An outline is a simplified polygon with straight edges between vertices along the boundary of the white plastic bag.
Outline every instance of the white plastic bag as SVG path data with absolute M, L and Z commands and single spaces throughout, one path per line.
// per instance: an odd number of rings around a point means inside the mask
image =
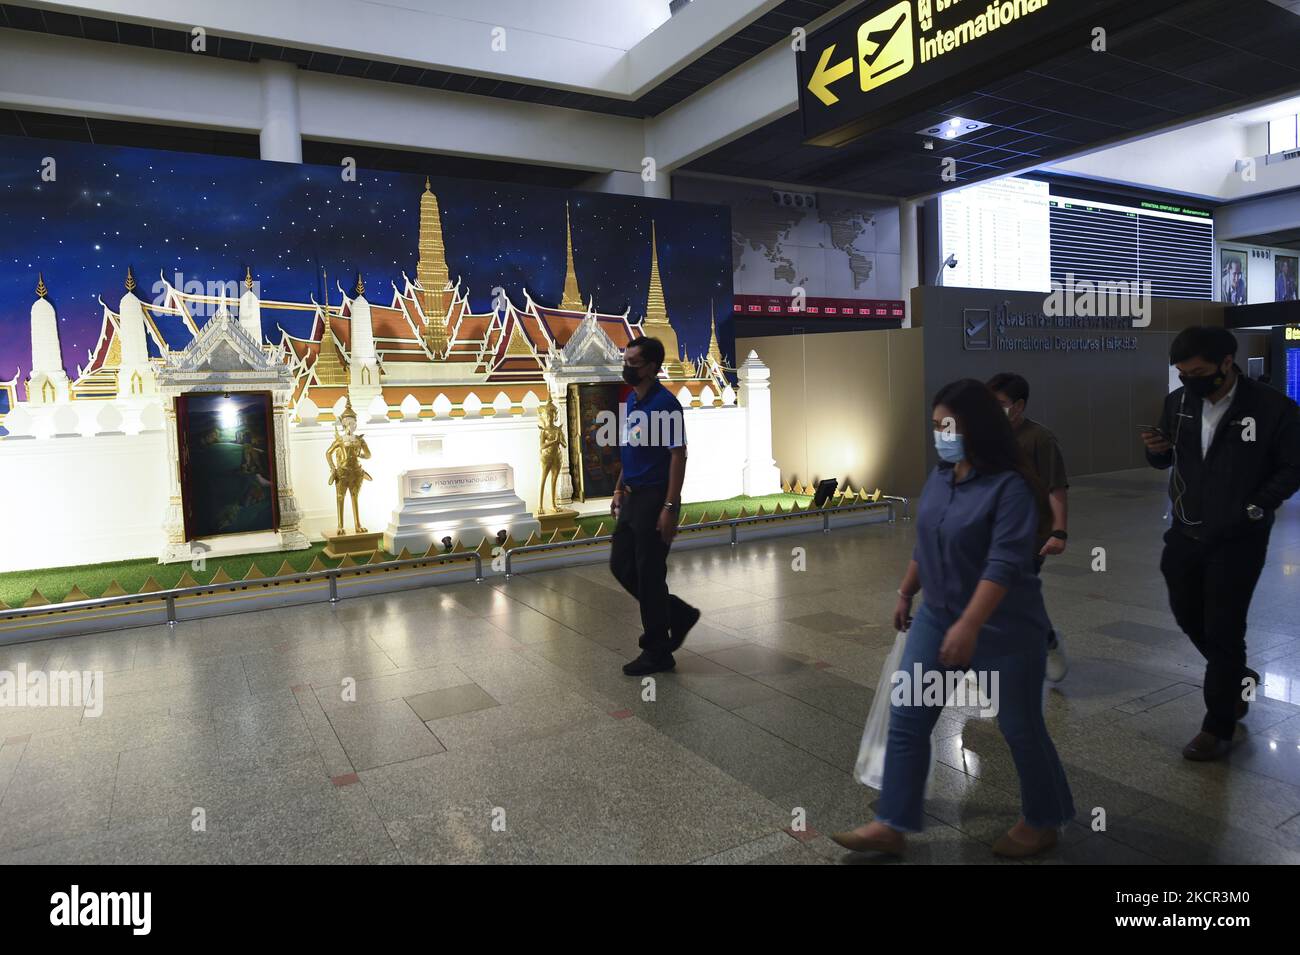
M 867 787 L 878 790 L 882 789 L 890 716 L 890 697 L 893 684 L 893 675 L 899 670 L 907 639 L 907 632 L 901 631 L 896 634 L 895 642 L 885 661 L 865 726 L 855 767 L 855 777 Z M 937 756 L 938 740 L 932 734 L 929 772 L 925 791 L 929 792 Z

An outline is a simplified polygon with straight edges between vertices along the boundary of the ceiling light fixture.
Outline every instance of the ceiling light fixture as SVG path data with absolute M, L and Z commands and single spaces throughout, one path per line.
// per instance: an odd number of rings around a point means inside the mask
M 944 121 L 917 131 L 919 135 L 927 137 L 940 137 L 950 140 L 989 128 L 991 124 L 958 117 L 952 117 Z

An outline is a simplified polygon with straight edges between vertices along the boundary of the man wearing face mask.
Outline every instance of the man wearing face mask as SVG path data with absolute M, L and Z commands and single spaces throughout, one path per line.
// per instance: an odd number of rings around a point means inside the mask
M 1067 549 L 1068 483 L 1064 460 L 1057 438 L 1050 430 L 1027 416 L 1026 411 L 1029 394 L 1029 384 L 1025 378 L 1015 373 L 1000 373 L 987 382 L 1010 421 L 1017 444 L 1029 468 L 1047 493 L 1051 516 L 1041 523 L 1035 545 L 1035 570 L 1040 573 L 1048 557 L 1062 554 Z M 1062 639 L 1054 628 L 1049 628 L 1046 676 L 1051 683 L 1059 683 L 1065 679 L 1069 666 Z
M 700 617 L 700 611 L 668 592 L 666 559 L 678 526 L 686 460 L 683 414 L 679 401 L 657 380 L 666 353 L 660 340 L 641 336 L 628 345 L 624 353 L 623 378 L 631 387 L 620 428 L 621 470 L 610 507 L 617 522 L 611 543 L 610 570 L 622 586 L 639 601 L 643 632 L 639 641 L 641 656 L 622 667 L 625 674 L 635 677 L 674 669 L 674 654 Z
M 1206 712 L 1200 731 L 1183 750 L 1184 757 L 1201 762 L 1226 756 L 1238 721 L 1244 717 L 1260 675 L 1246 665 L 1246 625 L 1251 598 L 1266 560 L 1269 536 L 1276 509 L 1300 488 L 1300 407 L 1281 392 L 1248 379 L 1235 364 L 1236 338 L 1224 328 L 1192 327 L 1181 332 L 1171 344 L 1170 363 L 1178 368 L 1183 386 L 1166 397 L 1158 430 L 1143 430 L 1147 460 L 1156 468 L 1169 469 L 1173 522 L 1166 534 L 1161 565 L 1174 618 L 1207 661 L 1203 690 Z

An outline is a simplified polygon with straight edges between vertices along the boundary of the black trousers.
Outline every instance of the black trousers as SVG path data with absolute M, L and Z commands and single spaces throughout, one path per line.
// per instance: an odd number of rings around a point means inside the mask
M 1191 538 L 1175 526 L 1166 532 L 1161 568 L 1167 584 L 1171 609 L 1177 622 L 1206 660 L 1203 695 L 1207 712 L 1201 729 L 1221 739 L 1230 740 L 1235 730 L 1237 708 L 1243 697 L 1243 679 L 1245 675 L 1247 617 L 1252 596 L 1266 560 L 1268 529 L 1249 531 L 1242 536 L 1209 544 Z
M 667 486 L 642 486 L 624 496 L 611 547 L 610 572 L 639 603 L 646 650 L 653 653 L 667 653 L 670 626 L 675 629 L 685 620 L 690 606 L 669 592 L 666 580 L 667 562 L 670 545 L 665 544 L 657 529 L 657 523 L 666 498 Z

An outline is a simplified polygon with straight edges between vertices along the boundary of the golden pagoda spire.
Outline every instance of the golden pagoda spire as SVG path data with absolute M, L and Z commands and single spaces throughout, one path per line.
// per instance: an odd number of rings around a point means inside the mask
M 252 290 L 254 282 L 251 273 L 251 267 L 246 267 L 246 274 L 244 281 L 245 286 L 248 291 Z
M 48 291 L 43 280 L 43 272 L 38 272 L 38 283 L 36 289 L 36 293 L 39 298 L 45 298 Z
M 647 337 L 654 337 L 663 344 L 665 353 L 664 369 L 670 379 L 683 379 L 692 377 L 692 372 L 678 356 L 681 351 L 678 340 L 667 313 L 657 256 L 657 236 L 653 219 L 651 236 L 652 254 L 646 310 L 641 332 Z
M 575 270 L 569 205 L 566 200 L 566 273 L 560 308 L 567 310 L 584 311 L 585 307 L 579 288 Z
M 708 359 L 714 363 L 721 369 L 724 365 L 722 356 L 716 333 L 716 321 L 711 317 L 711 329 L 710 340 L 707 353 Z
M 365 289 L 364 279 L 362 273 L 358 272 L 356 282 L 354 288 L 354 297 L 363 296 Z
M 128 270 L 125 284 L 126 292 L 133 293 L 136 287 L 136 282 L 133 273 L 132 267 L 128 265 Z
M 437 360 L 444 357 L 448 348 L 447 317 L 451 302 L 449 297 L 450 283 L 441 224 L 440 211 L 436 196 L 432 191 L 430 179 L 426 176 L 425 189 L 420 202 L 418 257 L 416 275 L 417 281 L 423 289 L 421 304 L 426 322 L 423 334 L 425 345 Z
M 325 303 L 324 314 L 324 325 L 316 362 L 313 367 L 319 385 L 346 385 L 348 381 L 348 374 L 342 363 L 332 332 L 330 321 L 328 274 L 324 272 Z

